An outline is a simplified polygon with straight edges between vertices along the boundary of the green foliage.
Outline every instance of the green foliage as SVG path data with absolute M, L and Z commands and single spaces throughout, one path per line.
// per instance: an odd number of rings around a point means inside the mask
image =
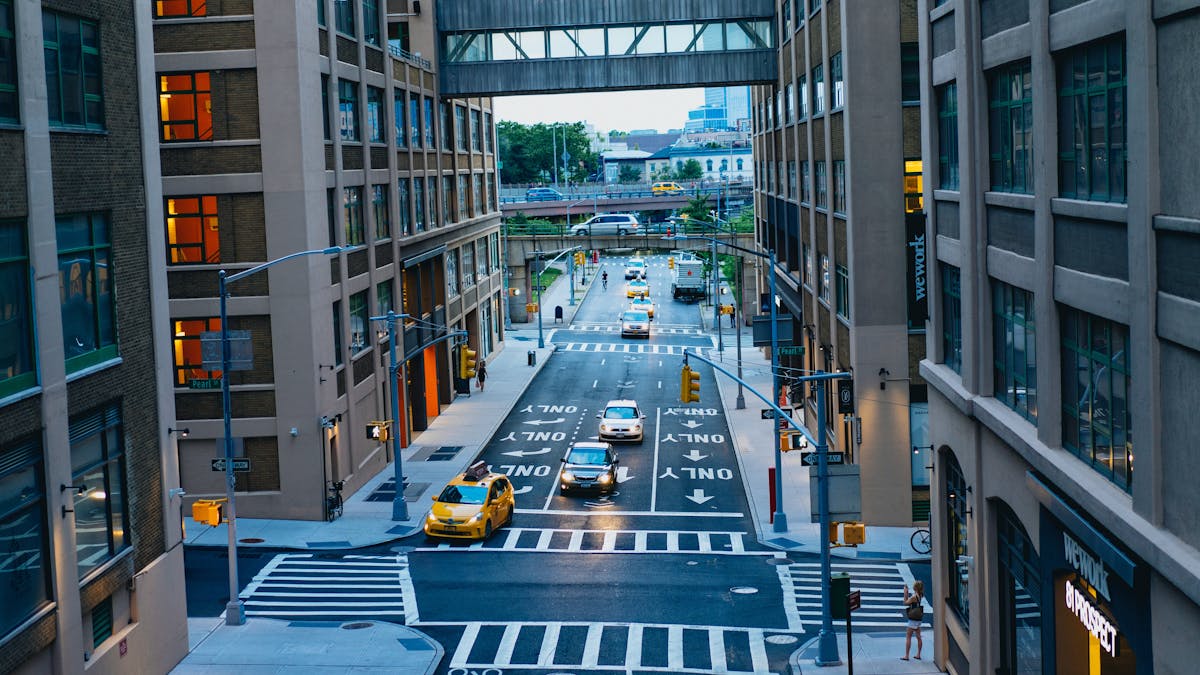
M 511 224 L 524 224 L 530 221 L 528 218 L 523 212 L 519 211 L 512 216 L 507 218 L 506 221 Z
M 680 209 L 680 216 L 693 220 L 712 222 L 710 212 L 709 197 L 706 195 L 698 195 L 689 198 L 688 203 L 684 208 Z
M 544 180 L 544 176 L 553 176 L 556 163 L 561 177 L 576 182 L 582 182 L 588 174 L 597 171 L 600 159 L 591 149 L 589 138 L 582 122 L 555 125 L 537 124 L 530 126 L 502 119 L 497 125 L 499 159 L 503 161 L 502 178 L 507 183 L 532 183 Z M 570 155 L 567 176 L 563 176 L 562 159 L 564 133 L 566 138 L 566 149 Z
M 692 158 L 685 161 L 683 165 L 675 173 L 676 180 L 698 180 L 702 178 L 704 174 L 703 168 L 698 160 Z
M 642 170 L 634 166 L 627 164 L 620 165 L 618 176 L 618 182 L 623 183 L 635 183 L 641 181 Z

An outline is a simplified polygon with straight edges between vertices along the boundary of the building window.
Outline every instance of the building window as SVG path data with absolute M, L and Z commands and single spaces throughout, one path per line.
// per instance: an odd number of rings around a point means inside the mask
M 337 245 L 337 214 L 335 188 L 326 188 L 327 224 L 327 231 L 328 245 L 331 247 Z
M 17 74 L 15 23 L 12 0 L 0 0 L 0 122 L 19 123 L 19 110 L 17 94 L 18 79 Z
M 168 264 L 209 264 L 221 262 L 219 241 L 218 203 L 215 194 L 205 196 L 175 197 L 166 199 L 166 215 L 168 258 Z
M 838 52 L 830 57 L 830 68 L 832 89 L 831 94 L 831 110 L 836 110 L 842 108 L 845 103 L 843 74 L 842 53 Z
M 989 101 L 990 172 L 991 189 L 995 191 L 1025 193 L 1033 193 L 1032 101 L 1032 81 L 1029 61 L 996 69 L 988 73 Z
M 451 109 L 450 104 L 443 102 L 439 102 L 439 111 L 441 123 L 441 148 L 446 151 L 450 151 L 452 147 L 451 143 L 452 137 L 450 130 L 452 128 Z
M 1111 481 L 1128 491 L 1132 488 L 1133 449 L 1130 411 L 1127 398 L 1132 388 L 1128 354 L 1129 327 L 1068 307 L 1061 307 L 1062 351 L 1062 392 L 1063 399 L 1062 442 L 1064 448 L 1074 453 Z
M 844 214 L 846 211 L 846 187 L 845 164 L 845 160 L 835 160 L 833 163 L 834 174 L 833 199 L 833 207 L 835 212 Z
M 815 163 L 815 171 L 816 185 L 815 194 L 816 200 L 815 202 L 817 207 L 828 207 L 828 184 L 826 163 L 823 159 Z
M 488 264 L 489 259 L 488 248 L 488 240 L 485 238 L 481 238 L 476 241 L 477 253 L 476 271 L 479 281 L 484 279 L 489 275 Z
M 113 635 L 113 609 L 112 596 L 110 595 L 102 600 L 91 610 L 90 615 L 92 630 L 92 649 L 96 649 Z
M 804 120 L 808 116 L 808 103 L 809 95 L 806 75 L 801 75 L 798 80 L 797 94 L 798 110 L 798 120 Z
M 811 288 L 813 281 L 813 263 L 811 251 L 808 244 L 802 244 L 802 283 Z
M 836 281 L 837 285 L 836 298 L 836 309 L 838 316 L 850 320 L 849 272 L 847 267 L 840 265 L 836 265 Z
M 493 118 L 491 112 L 484 112 L 483 116 L 484 122 L 484 149 L 486 153 L 493 153 Z
M 155 0 L 155 16 L 160 18 L 177 17 L 197 17 L 206 15 L 206 0 Z M 322 8 L 324 3 L 320 2 Z
M 1034 306 L 1032 293 L 1005 283 L 992 280 L 993 327 L 994 397 L 1034 423 L 1037 417 Z
M 831 292 L 830 281 L 830 261 L 828 255 L 820 255 L 821 272 L 818 281 L 818 293 L 819 297 L 824 303 L 829 304 Z
M 920 105 L 920 70 L 919 47 L 918 43 L 902 43 L 901 48 L 901 66 L 902 104 Z
M 380 315 L 384 315 L 395 309 L 393 303 L 393 287 L 392 278 L 385 281 L 379 282 L 376 286 L 376 291 L 378 311 Z
M 363 219 L 362 186 L 351 186 L 343 188 L 343 200 L 345 239 L 345 246 L 359 246 L 365 244 L 365 225 Z
M 343 347 L 342 321 L 341 314 L 341 301 L 335 301 L 332 306 L 332 319 L 334 358 L 335 367 L 344 364 Z
M 969 592 L 970 552 L 967 523 L 967 510 L 966 485 L 961 468 L 954 455 L 947 451 L 943 455 L 945 496 L 947 501 L 946 516 L 946 530 L 948 539 L 946 548 L 947 562 L 946 568 L 950 575 L 948 586 L 948 603 L 964 627 L 969 629 Z
M 73 491 L 75 529 L 78 575 L 81 579 L 130 545 L 126 497 L 126 469 L 120 409 L 114 405 L 102 410 L 71 420 L 69 426 L 72 485 L 83 488 Z
M 790 83 L 786 85 L 784 94 L 785 104 L 785 117 L 786 123 L 792 123 L 795 119 L 795 93 L 793 85 Z
M 441 203 L 438 197 L 438 179 L 435 175 L 427 178 L 427 188 L 431 228 L 436 228 L 443 224 L 442 218 Z
M 481 141 L 481 130 L 480 111 L 476 110 L 470 110 L 470 128 L 471 150 L 474 152 L 480 152 L 482 148 Z
M 472 182 L 473 191 L 472 196 L 473 212 L 476 217 L 483 214 L 483 206 L 482 202 L 483 196 L 483 178 L 482 174 L 474 174 Z
M 485 211 L 491 212 L 495 203 L 496 186 L 495 185 L 495 173 L 488 173 L 486 177 L 486 186 L 487 192 L 486 196 Z
M 397 146 L 402 148 L 407 146 L 407 137 L 408 139 L 406 114 L 407 110 L 404 91 L 397 89 L 394 93 L 393 109 L 394 115 L 394 130 Z
M 325 141 L 331 140 L 330 125 L 329 95 L 329 75 L 321 75 L 321 82 L 322 110 L 323 133 L 323 137 Z
M 822 65 L 818 64 L 812 69 L 813 100 L 812 115 L 820 115 L 824 110 L 824 106 L 825 94 L 823 85 L 824 79 Z
M 797 188 L 797 169 L 795 160 L 788 160 L 787 164 L 788 182 L 787 198 L 794 198 L 798 195 Z
M 316 0 L 318 25 L 323 28 L 327 26 L 325 0 Z M 203 2 L 207 0 L 199 0 Z
M 411 234 L 411 222 L 409 189 L 410 179 L 401 177 L 398 181 L 398 207 L 400 231 L 401 236 L 406 236 Z
M 461 257 L 462 267 L 461 272 L 463 288 L 469 288 L 475 285 L 475 255 L 473 242 L 461 246 Z
M 451 208 L 451 203 L 454 186 L 454 177 L 450 174 L 442 175 L 441 206 L 445 223 L 456 222 L 455 214 Z
M 182 73 L 159 76 L 159 98 L 161 137 L 162 142 L 181 141 L 212 140 L 213 136 L 210 76 L 208 72 Z
M 362 0 L 362 5 L 364 34 L 363 38 L 366 43 L 377 46 L 380 46 L 380 34 L 378 8 L 378 4 L 377 0 Z
M 499 244 L 499 233 L 493 233 L 489 235 L 490 243 L 489 248 L 491 260 L 491 268 L 493 272 L 501 270 L 501 265 L 500 256 L 501 252 Z
M 367 338 L 369 323 L 368 294 L 365 290 L 354 294 L 349 297 L 350 341 L 350 353 L 354 355 L 370 347 Z
M 454 113 L 455 119 L 454 132 L 457 150 L 465 152 L 467 147 L 466 110 L 461 106 L 454 106 Z
M 37 377 L 34 367 L 34 347 L 33 343 L 34 321 L 31 313 L 30 270 L 26 226 L 22 221 L 0 221 L 0 398 L 36 385 Z
M 375 237 L 376 241 L 391 238 L 390 212 L 387 185 L 371 185 L 372 210 L 375 226 Z
M 49 543 L 50 535 L 46 521 L 47 510 L 41 448 L 37 439 L 29 439 L 0 446 L 0 518 L 0 568 L 3 572 L 4 602 L 0 603 L 0 635 L 7 635 L 51 602 Z
M 355 28 L 354 5 L 353 0 L 333 0 L 335 13 L 335 27 L 336 31 L 347 35 L 353 37 L 355 36 Z
M 424 115 L 424 140 L 426 148 L 434 148 L 434 129 L 433 106 L 432 98 L 426 97 L 423 99 Z
M 97 23 L 43 9 L 43 41 L 45 60 L 48 112 L 50 126 L 95 129 L 104 129 L 104 111 L 100 49 L 100 31 Z
M 367 86 L 367 117 L 369 133 L 369 141 L 375 143 L 386 143 L 385 129 L 383 119 L 384 115 L 383 90 L 379 88 Z
M 56 221 L 60 291 L 64 345 L 68 373 L 117 356 L 110 229 L 107 214 L 90 213 L 59 216 Z
M 421 96 L 414 94 L 409 97 L 410 139 L 410 143 L 413 148 L 422 148 L 422 137 L 420 129 L 420 102 Z
M 714 167 L 713 160 L 711 159 L 707 159 L 706 161 L 706 165 L 705 170 L 710 173 L 713 171 L 713 165 Z
M 738 158 L 735 163 L 737 171 L 742 171 L 744 168 L 744 162 L 743 158 Z
M 418 177 L 413 179 L 414 199 L 415 219 L 414 223 L 416 232 L 421 232 L 425 230 L 425 220 L 426 216 L 424 194 L 424 178 Z
M 458 220 L 461 221 L 468 219 L 468 178 L 466 174 L 459 174 L 457 177 L 457 196 Z
M 939 188 L 949 190 L 959 190 L 959 161 L 956 83 L 951 83 L 939 87 L 936 91 L 938 119 Z
M 459 293 L 458 268 L 458 253 L 457 249 L 453 249 L 446 253 L 445 264 L 447 291 L 449 297 L 457 296 Z
M 1126 65 L 1124 37 L 1119 36 L 1113 39 L 1092 43 L 1065 52 L 1057 58 L 1058 76 L 1059 166 L 1060 196 L 1099 201 L 1125 202 L 1126 197 Z
M 187 386 L 193 381 L 220 380 L 221 370 L 205 370 L 203 366 L 201 339 L 203 333 L 220 331 L 220 318 L 202 318 L 200 319 L 178 319 L 173 322 L 173 350 L 175 374 L 175 385 L 180 387 Z
M 939 262 L 941 277 L 941 321 L 943 358 L 945 365 L 961 375 L 962 359 L 962 317 L 960 279 L 960 271 L 958 267 Z
M 801 167 L 800 186 L 800 201 L 806 204 L 811 201 L 810 180 L 810 166 L 809 161 L 805 160 L 800 162 Z
M 998 675 L 1021 675 L 1043 672 L 1042 663 L 1040 558 L 1026 531 L 1010 508 L 1002 502 L 997 501 L 997 553 L 999 590 L 1001 595 L 999 603 L 1000 666 L 997 671 Z
M 357 83 L 351 81 L 338 79 L 340 139 L 344 141 L 359 141 L 360 137 L 358 113 L 358 90 Z
M 923 211 L 923 161 L 919 159 L 906 159 L 904 166 L 904 204 L 906 213 L 914 213 Z

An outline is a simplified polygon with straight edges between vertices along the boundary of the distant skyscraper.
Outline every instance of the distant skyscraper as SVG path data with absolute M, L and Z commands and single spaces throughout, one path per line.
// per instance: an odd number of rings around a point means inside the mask
M 703 106 L 690 111 L 684 128 L 688 131 L 739 129 L 739 122 L 748 125 L 750 114 L 750 91 L 748 86 L 737 87 L 727 87 L 705 88 L 705 102 Z

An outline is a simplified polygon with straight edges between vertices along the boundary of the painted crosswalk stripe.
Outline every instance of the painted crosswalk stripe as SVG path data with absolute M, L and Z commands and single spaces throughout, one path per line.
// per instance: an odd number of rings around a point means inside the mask
M 448 542 L 440 542 L 416 549 L 421 551 L 550 552 L 597 552 L 621 554 L 634 553 L 704 553 L 714 555 L 742 555 L 747 553 L 743 532 L 729 531 L 625 530 L 594 530 L 522 528 L 509 527 L 498 531 L 491 540 L 474 542 L 466 545 Z M 525 535 L 536 532 L 536 537 Z M 681 539 L 681 534 L 690 535 Z
M 323 618 L 329 620 L 345 620 L 374 617 L 405 622 L 419 620 L 415 608 L 414 591 L 406 557 L 402 554 L 385 556 L 373 555 L 320 556 L 308 553 L 289 553 L 273 556 L 241 593 L 248 615 L 278 618 Z
M 863 563 L 846 562 L 832 564 L 832 570 L 851 574 L 850 587 L 861 592 L 861 608 L 854 613 L 854 626 L 865 628 L 902 628 L 907 625 L 902 603 L 903 597 L 902 584 L 912 584 L 913 578 L 907 564 L 895 562 Z M 804 631 L 806 626 L 818 626 L 822 621 L 820 564 L 814 560 L 777 566 L 785 601 L 785 612 L 791 630 Z M 845 620 L 834 620 L 835 627 L 844 628 Z M 927 611 L 932 611 L 926 600 L 922 602 Z

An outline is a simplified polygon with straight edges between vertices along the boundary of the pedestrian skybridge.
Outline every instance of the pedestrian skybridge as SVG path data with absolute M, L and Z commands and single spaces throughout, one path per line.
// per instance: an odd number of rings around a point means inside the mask
M 441 0 L 437 4 L 437 21 L 441 46 L 440 73 L 442 94 L 455 97 L 737 85 L 775 82 L 777 78 L 773 0 Z

